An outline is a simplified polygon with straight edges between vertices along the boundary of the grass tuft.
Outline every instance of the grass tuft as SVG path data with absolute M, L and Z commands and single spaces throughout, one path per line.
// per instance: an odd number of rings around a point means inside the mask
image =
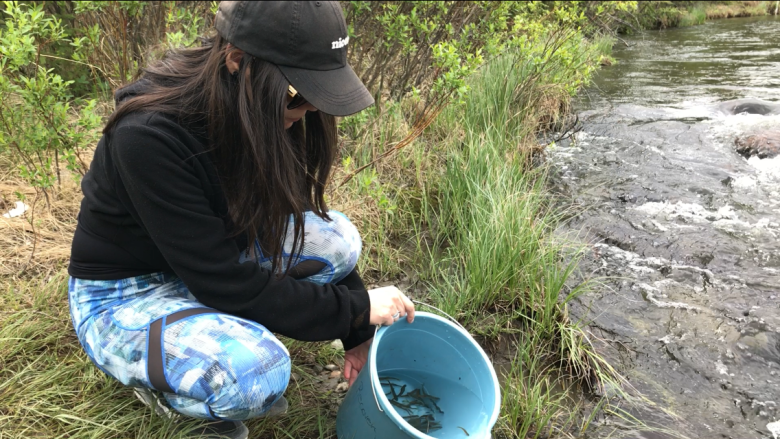
M 707 17 L 707 13 L 704 7 L 698 6 L 683 13 L 680 19 L 678 26 L 681 27 L 685 27 L 702 24 L 706 21 Z

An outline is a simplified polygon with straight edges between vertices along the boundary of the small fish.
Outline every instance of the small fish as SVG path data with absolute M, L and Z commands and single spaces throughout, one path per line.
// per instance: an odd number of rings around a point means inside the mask
M 443 410 L 436 404 L 435 400 L 431 400 L 431 402 L 435 408 L 435 409 L 439 411 L 439 413 L 444 414 Z M 438 401 L 438 398 L 437 399 Z
M 422 390 L 423 396 L 427 397 L 435 401 L 439 401 L 441 399 L 426 392 L 424 385 L 424 383 L 421 388 L 422 388 Z
M 397 381 L 399 380 L 393 377 L 387 376 L 380 376 L 379 379 L 381 381 L 386 381 L 390 382 L 393 381 Z
M 392 405 L 396 407 L 400 408 L 406 411 L 411 414 L 412 413 L 413 413 L 412 409 L 409 405 L 405 404 L 402 403 L 395 400 L 389 400 L 391 404 Z

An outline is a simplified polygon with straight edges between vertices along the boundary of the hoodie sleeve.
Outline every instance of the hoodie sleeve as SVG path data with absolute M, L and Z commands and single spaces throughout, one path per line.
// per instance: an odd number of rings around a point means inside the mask
M 374 337 L 374 328 L 372 325 L 362 324 L 370 321 L 370 303 L 368 308 L 365 310 L 363 318 L 365 320 L 360 320 L 358 325 L 354 325 L 347 337 L 341 339 L 343 345 L 345 350 L 349 350 Z M 337 284 L 345 286 L 352 291 L 366 291 L 366 288 L 357 270 L 355 269 Z
M 352 332 L 366 329 L 368 325 L 367 311 L 371 306 L 366 289 L 333 284 L 319 285 L 286 277 L 279 279 L 253 262 L 239 263 L 240 251 L 234 239 L 230 237 L 223 220 L 213 210 L 191 159 L 192 154 L 174 133 L 175 127 L 167 127 L 165 121 L 150 122 L 144 124 L 118 125 L 112 133 L 109 150 L 136 219 L 145 229 L 167 262 L 198 300 L 207 306 L 258 322 L 270 330 L 295 339 L 310 341 L 349 337 Z

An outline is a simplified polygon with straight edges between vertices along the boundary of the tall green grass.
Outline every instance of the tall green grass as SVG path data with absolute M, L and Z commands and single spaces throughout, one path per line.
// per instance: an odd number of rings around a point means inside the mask
M 515 359 L 504 381 L 501 430 L 507 437 L 532 437 L 567 430 L 572 426 L 575 406 L 565 403 L 569 396 L 559 385 L 562 377 L 570 371 L 585 376 L 596 356 L 584 342 L 575 323 L 567 321 L 563 310 L 566 303 L 582 291 L 581 286 L 567 292 L 565 285 L 576 265 L 578 249 L 557 241 L 552 233 L 560 220 L 547 190 L 545 168 L 529 168 L 538 121 L 544 116 L 556 119 L 568 105 L 569 92 L 562 85 L 584 80 L 576 66 L 588 66 L 595 62 L 597 51 L 575 51 L 571 35 L 559 35 L 543 44 L 520 48 L 488 64 L 471 83 L 472 91 L 462 108 L 454 109 L 444 117 L 447 122 L 459 117 L 464 136 L 449 144 L 445 171 L 439 186 L 437 219 L 439 235 L 451 243 L 442 254 L 443 267 L 431 289 L 432 298 L 442 309 L 456 316 L 477 332 L 493 337 L 511 328 L 520 332 L 515 345 Z M 575 334 L 565 341 L 563 334 Z
M 446 113 L 440 123 L 448 126 L 459 124 L 463 133 L 461 138 L 450 140 L 446 152 L 446 165 L 438 187 L 435 211 L 438 237 L 450 244 L 441 256 L 446 269 L 441 272 L 433 291 L 442 306 L 471 325 L 485 313 L 498 315 L 497 323 L 502 327 L 511 320 L 532 321 L 550 335 L 560 314 L 559 297 L 577 258 L 564 258 L 568 248 L 554 239 L 552 233 L 560 218 L 552 208 L 550 195 L 546 188 L 545 167 L 529 168 L 530 155 L 537 152 L 534 135 L 539 118 L 559 118 L 568 104 L 569 92 L 559 85 L 585 80 L 577 66 L 591 66 L 600 54 L 593 47 L 579 52 L 572 35 L 558 35 L 537 44 L 519 48 L 484 67 L 471 83 L 471 93 L 463 105 Z M 581 57 L 568 59 L 566 65 L 558 58 Z M 556 53 L 550 48 L 560 47 Z M 562 259 L 573 261 L 567 264 Z
M 553 232 L 562 219 L 547 188 L 547 168 L 529 166 L 535 154 L 542 154 L 534 136 L 541 130 L 555 128 L 568 111 L 570 97 L 587 82 L 602 56 L 611 50 L 611 40 L 605 37 L 589 42 L 576 32 L 554 31 L 525 40 L 480 69 L 469 81 L 470 91 L 463 101 L 447 109 L 422 137 L 400 152 L 391 162 L 378 165 L 367 177 L 355 177 L 342 191 L 357 198 L 379 192 L 395 206 L 391 213 L 377 209 L 376 197 L 363 205 L 374 212 L 370 220 L 386 232 L 381 237 L 366 229 L 364 248 L 381 248 L 378 239 L 394 244 L 405 262 L 394 266 L 399 277 L 412 275 L 424 287 L 415 289 L 414 296 L 445 311 L 488 341 L 509 337 L 513 360 L 503 379 L 502 417 L 496 429 L 497 437 L 520 438 L 574 431 L 581 427 L 576 417 L 582 403 L 577 388 L 615 379 L 614 371 L 589 345 L 581 327 L 567 318 L 566 303 L 586 289 L 586 285 L 567 285 L 577 265 L 579 246 L 556 239 Z M 375 125 L 373 132 L 358 131 L 344 152 L 351 167 L 368 163 L 386 147 L 387 133 L 405 130 L 387 128 L 384 123 L 402 124 L 408 109 L 399 102 L 360 116 L 362 126 Z M 365 184 L 369 180 L 375 181 L 379 188 Z M 364 268 L 372 268 L 370 257 Z M 345 125 L 354 126 L 347 118 Z
M 678 26 L 680 27 L 684 27 L 703 24 L 707 18 L 707 14 L 704 7 L 700 6 L 697 6 L 683 13 L 680 19 Z

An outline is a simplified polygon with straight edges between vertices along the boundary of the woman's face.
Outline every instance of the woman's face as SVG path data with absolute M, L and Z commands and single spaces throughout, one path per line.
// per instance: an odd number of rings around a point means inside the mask
M 302 119 L 308 111 L 314 112 L 319 110 L 307 102 L 306 103 L 292 110 L 285 108 L 284 113 L 284 130 L 288 129 L 295 123 Z M 232 50 L 226 58 L 226 64 L 228 71 L 232 74 L 238 70 L 240 65 L 240 61 L 244 52 L 240 50 Z M 288 103 L 293 99 L 287 95 L 286 97 Z
M 284 130 L 289 129 L 293 124 L 301 119 L 309 111 L 314 112 L 319 111 L 315 107 L 308 102 L 292 110 L 285 108 L 284 113 Z M 288 102 L 293 99 L 287 95 L 286 97 Z

